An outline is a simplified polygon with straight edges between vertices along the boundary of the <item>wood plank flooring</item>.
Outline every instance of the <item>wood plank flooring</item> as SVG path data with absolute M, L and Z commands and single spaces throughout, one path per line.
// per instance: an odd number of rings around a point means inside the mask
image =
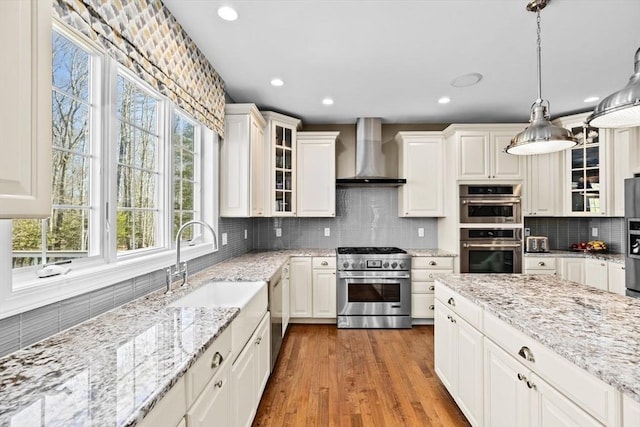
M 470 426 L 435 374 L 433 366 L 433 326 L 415 326 L 411 329 L 337 329 L 335 325 L 310 325 L 292 324 L 289 328 L 277 363 L 262 398 L 253 426 L 375 426 Z

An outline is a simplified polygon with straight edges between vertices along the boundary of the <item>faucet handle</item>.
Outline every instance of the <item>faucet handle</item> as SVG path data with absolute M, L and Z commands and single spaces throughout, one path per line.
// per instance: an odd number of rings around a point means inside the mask
M 186 261 L 182 261 L 178 267 L 178 271 L 176 273 L 182 276 L 182 285 L 180 286 L 186 286 L 188 285 L 187 281 L 188 277 L 188 266 Z

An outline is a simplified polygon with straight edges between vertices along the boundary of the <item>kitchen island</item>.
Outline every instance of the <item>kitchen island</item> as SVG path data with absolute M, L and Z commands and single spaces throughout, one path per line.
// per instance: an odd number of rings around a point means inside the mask
M 577 425 L 640 425 L 624 423 L 619 409 L 624 399 L 627 410 L 637 409 L 640 398 L 640 301 L 547 275 L 458 274 L 441 276 L 436 279 L 436 370 L 473 425 L 492 425 L 506 415 L 501 413 L 495 419 L 499 406 L 508 407 L 509 403 L 492 401 L 498 397 L 518 396 L 517 383 L 540 392 L 547 390 L 569 397 L 571 408 L 585 411 Z M 438 352 L 455 345 L 445 334 L 459 333 L 475 356 L 463 355 L 466 366 L 459 366 L 468 384 L 457 384 L 451 373 L 456 369 Z M 512 376 L 501 378 L 492 362 L 503 353 L 505 357 L 500 369 L 510 364 L 515 370 Z M 545 408 L 529 408 L 533 418 L 543 416 Z M 513 390 L 504 390 L 512 379 Z M 548 389 L 540 385 L 547 382 L 554 386 Z M 496 390 L 500 381 L 507 379 L 501 383 L 502 390 Z M 539 380 L 531 381 L 532 375 Z

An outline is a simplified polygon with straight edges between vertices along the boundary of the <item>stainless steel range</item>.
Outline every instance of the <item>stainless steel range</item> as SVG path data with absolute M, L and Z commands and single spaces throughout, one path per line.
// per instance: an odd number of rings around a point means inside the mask
M 411 256 L 401 249 L 393 247 L 339 247 L 337 251 L 337 318 L 338 328 L 411 328 L 411 282 L 410 278 Z

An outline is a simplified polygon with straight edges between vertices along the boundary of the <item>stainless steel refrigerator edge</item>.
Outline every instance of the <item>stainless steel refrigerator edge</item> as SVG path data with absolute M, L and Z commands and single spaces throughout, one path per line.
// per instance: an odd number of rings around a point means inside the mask
M 625 269 L 626 273 L 625 277 L 626 295 L 638 298 L 640 298 L 640 177 L 631 178 L 625 179 L 625 227 L 626 231 L 625 248 Z

